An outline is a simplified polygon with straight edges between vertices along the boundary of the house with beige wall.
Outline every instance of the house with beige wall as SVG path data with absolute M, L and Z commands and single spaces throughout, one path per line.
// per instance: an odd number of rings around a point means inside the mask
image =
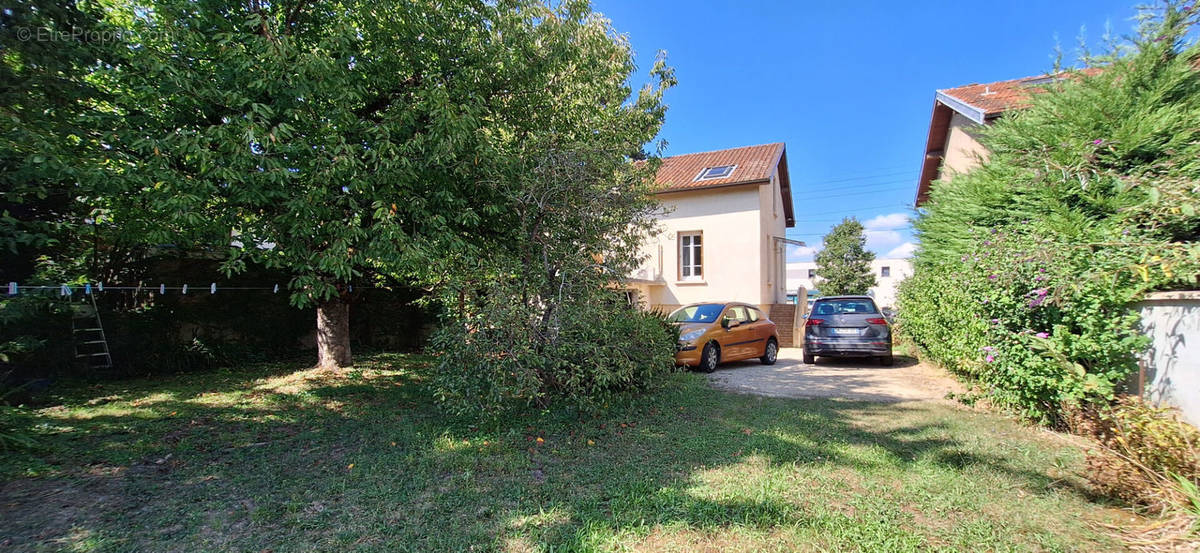
M 644 307 L 668 310 L 694 302 L 719 301 L 737 301 L 757 305 L 770 313 L 770 305 L 786 303 L 786 244 L 796 242 L 785 239 L 785 229 L 794 226 L 794 220 L 785 144 L 775 143 L 666 157 L 656 174 L 657 196 L 662 209 L 658 222 L 658 233 L 646 240 L 643 251 L 644 261 L 625 284 Z
M 1008 112 L 1025 108 L 1031 95 L 1045 90 L 1045 86 L 1065 78 L 1069 78 L 1069 74 L 1038 76 L 980 84 L 973 84 L 936 91 L 918 185 L 916 203 L 918 207 L 927 200 L 931 184 L 943 176 L 966 173 L 988 158 L 988 151 L 978 140 L 979 131 Z M 1084 69 L 1084 74 L 1098 69 Z

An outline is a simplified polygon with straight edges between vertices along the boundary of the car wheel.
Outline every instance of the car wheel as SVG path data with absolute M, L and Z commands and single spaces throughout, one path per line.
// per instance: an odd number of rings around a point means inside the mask
M 890 354 L 885 356 L 881 356 L 879 359 L 880 364 L 884 366 L 894 366 L 894 356 Z
M 760 358 L 761 363 L 767 365 L 774 365 L 777 359 L 778 349 L 777 341 L 773 338 L 768 340 L 765 348 L 764 353 Z
M 698 367 L 702 372 L 711 373 L 715 371 L 719 363 L 720 355 L 719 347 L 715 343 L 710 343 L 705 345 L 702 351 L 701 359 Z
M 811 365 L 815 364 L 815 355 L 807 353 L 803 353 L 803 363 L 806 364 Z

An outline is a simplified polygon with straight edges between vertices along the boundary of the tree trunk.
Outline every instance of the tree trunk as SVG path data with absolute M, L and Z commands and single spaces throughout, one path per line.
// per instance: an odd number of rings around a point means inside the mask
M 343 297 L 337 297 L 317 304 L 317 335 L 318 357 L 317 369 L 338 370 L 352 365 L 349 330 L 349 303 Z

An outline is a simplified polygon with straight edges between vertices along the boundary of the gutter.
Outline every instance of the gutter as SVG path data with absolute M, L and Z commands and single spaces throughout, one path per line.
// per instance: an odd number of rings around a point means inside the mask
M 770 179 L 759 179 L 757 180 L 736 182 L 720 184 L 695 187 L 677 188 L 672 188 L 656 191 L 655 195 L 664 194 L 686 192 L 703 190 L 748 185 L 759 185 L 769 183 Z
M 971 120 L 979 124 L 985 124 L 987 119 L 986 112 L 941 91 L 937 91 L 935 95 L 935 99 Z

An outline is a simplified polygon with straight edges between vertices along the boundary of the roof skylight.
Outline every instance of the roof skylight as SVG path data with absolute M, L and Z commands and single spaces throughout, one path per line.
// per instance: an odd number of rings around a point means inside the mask
M 718 166 L 705 168 L 695 179 L 697 181 L 725 178 L 730 177 L 737 165 L 725 165 L 723 166 Z

